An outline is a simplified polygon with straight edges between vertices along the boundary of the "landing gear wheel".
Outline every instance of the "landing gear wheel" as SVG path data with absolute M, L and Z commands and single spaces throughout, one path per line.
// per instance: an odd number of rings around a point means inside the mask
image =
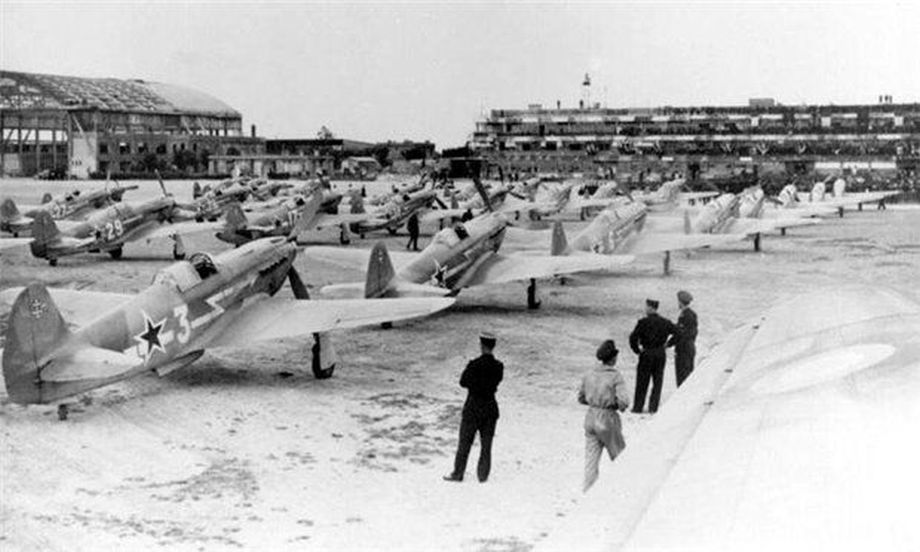
M 535 310 L 539 308 L 542 302 L 536 299 L 536 280 L 532 278 L 528 286 L 527 291 L 527 308 L 530 310 Z
M 58 259 L 54 258 L 50 258 L 52 259 L 49 259 L 49 265 L 53 267 L 58 265 Z
M 312 347 L 312 364 L 311 368 L 316 379 L 327 379 L 333 376 L 335 367 L 334 363 L 325 369 L 322 368 L 321 357 L 321 351 L 320 338 L 319 334 L 314 334 L 314 343 Z
M 68 417 L 69 413 L 69 406 L 66 404 L 60 404 L 57 409 L 57 413 L 59 421 L 66 421 Z
M 119 246 L 119 247 L 109 250 L 108 252 L 111 257 L 112 258 L 117 260 L 118 259 L 122 258 L 123 252 L 123 247 Z

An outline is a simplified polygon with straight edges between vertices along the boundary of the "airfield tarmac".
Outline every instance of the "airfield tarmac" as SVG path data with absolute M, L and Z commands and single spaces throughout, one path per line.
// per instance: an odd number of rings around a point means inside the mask
M 593 351 L 602 339 L 613 336 L 621 350 L 620 368 L 632 388 L 636 361 L 625 342 L 648 297 L 661 298 L 663 315 L 676 318 L 676 290 L 691 290 L 700 320 L 699 357 L 704 357 L 724 334 L 777 300 L 846 283 L 890 286 L 917 297 L 920 268 L 920 208 L 894 205 L 879 213 L 872 208 L 763 240 L 763 251 L 755 254 L 749 241 L 718 250 L 672 255 L 672 275 L 661 276 L 661 257 L 641 258 L 617 275 L 567 278 L 565 282 L 540 282 L 541 309 L 526 310 L 524 283 L 463 291 L 453 307 L 430 318 L 401 324 L 390 330 L 371 328 L 335 333 L 333 339 L 341 359 L 332 380 L 315 381 L 306 362 L 310 339 L 292 339 L 218 352 L 164 378 L 142 377 L 98 390 L 84 397 L 66 422 L 58 422 L 54 406 L 22 407 L 0 398 L 0 546 L 5 550 L 173 549 L 178 550 L 529 550 L 569 514 L 581 495 L 584 408 L 574 398 L 581 373 L 594 365 Z M 54 268 L 19 249 L 0 256 L 0 288 L 39 280 L 51 286 L 127 292 L 145 289 L 158 269 L 172 262 L 170 241 L 126 245 L 122 261 L 96 254 L 65 258 Z M 497 356 L 507 367 L 498 395 L 501 413 L 494 446 L 492 478 L 482 486 L 472 476 L 479 448 L 474 447 L 465 483 L 457 484 L 440 480 L 451 470 L 464 391 L 456 383 L 467 360 L 477 355 L 477 334 L 485 327 L 498 335 Z M 296 265 L 311 289 L 334 282 L 363 280 L 363 274 L 299 260 Z M 24 201 L 63 184 L 16 179 L 0 183 L 1 193 Z M 625 414 L 626 443 L 640 438 L 649 415 Z M 229 246 L 204 233 L 186 242 L 189 250 L 224 251 Z M 662 406 L 675 391 L 673 366 L 669 358 Z M 406 237 L 382 235 L 390 248 L 403 249 Z M 148 183 L 127 201 L 157 193 L 156 183 Z M 190 183 L 167 182 L 179 197 L 189 194 Z M 336 231 L 309 236 L 321 242 L 336 243 Z M 569 236 L 585 223 L 568 223 Z M 353 247 L 368 247 L 373 242 L 356 240 Z

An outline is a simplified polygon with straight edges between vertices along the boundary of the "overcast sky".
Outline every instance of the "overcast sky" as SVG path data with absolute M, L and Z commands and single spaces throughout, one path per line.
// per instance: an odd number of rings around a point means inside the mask
M 0 69 L 93 77 L 139 78 L 189 86 L 214 95 L 243 113 L 245 125 L 256 124 L 260 135 L 268 137 L 312 137 L 323 124 L 340 137 L 374 141 L 392 139 L 434 140 L 439 148 L 463 145 L 484 113 L 493 108 L 523 108 L 532 103 L 576 105 L 585 72 L 592 74 L 592 100 L 613 107 L 745 104 L 750 97 L 773 97 L 784 104 L 876 102 L 879 94 L 892 94 L 896 101 L 920 102 L 920 9 L 915 2 L 877 4 L 683 3 L 377 3 L 296 5 L 292 3 L 22 3 L 0 0 Z

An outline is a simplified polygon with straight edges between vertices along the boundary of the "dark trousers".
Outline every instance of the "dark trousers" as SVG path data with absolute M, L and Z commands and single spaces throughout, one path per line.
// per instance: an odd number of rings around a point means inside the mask
M 483 482 L 488 479 L 491 466 L 491 448 L 497 422 L 497 417 L 463 413 L 461 422 L 458 447 L 455 459 L 453 475 L 457 478 L 462 479 L 465 472 L 470 450 L 477 432 L 479 433 L 481 449 L 477 469 L 478 480 Z
M 676 381 L 678 388 L 682 383 L 691 374 L 694 368 L 695 352 L 695 344 L 692 343 L 688 345 L 682 345 L 675 347 L 675 365 Z
M 410 237 L 408 242 L 406 246 L 406 249 L 418 250 L 418 243 L 419 233 L 410 233 Z
M 666 357 L 664 349 L 645 350 L 640 354 L 637 370 L 633 412 L 643 412 L 647 390 L 651 379 L 652 385 L 651 394 L 649 400 L 649 412 L 655 413 L 658 409 L 662 387 Z

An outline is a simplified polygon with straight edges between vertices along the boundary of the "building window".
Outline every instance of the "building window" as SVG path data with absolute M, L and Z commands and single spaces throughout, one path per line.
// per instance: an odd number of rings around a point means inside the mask
M 156 154 L 163 155 L 167 154 L 167 148 L 166 144 L 158 144 L 156 147 Z
M 128 155 L 132 152 L 130 150 L 130 146 L 131 145 L 126 142 L 120 142 L 118 146 L 120 155 Z
M 147 153 L 148 149 L 147 143 L 143 142 L 139 142 L 137 145 L 137 153 L 141 154 L 146 153 Z
M 106 143 L 100 143 L 99 146 L 99 154 L 102 155 L 107 155 L 109 152 L 108 144 Z

